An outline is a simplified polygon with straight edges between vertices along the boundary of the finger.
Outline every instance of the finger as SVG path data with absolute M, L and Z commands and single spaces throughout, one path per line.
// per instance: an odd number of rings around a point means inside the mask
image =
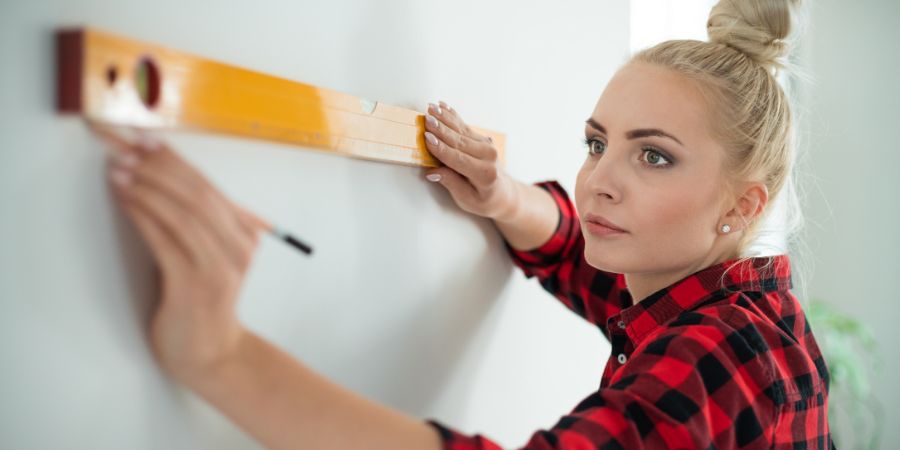
M 460 119 L 448 111 L 433 104 L 429 104 L 429 114 L 425 114 L 425 120 L 426 128 L 442 137 L 444 141 L 456 148 L 461 148 L 465 134 L 465 126 Z
M 145 151 L 152 152 L 166 145 L 165 143 L 158 139 L 150 131 L 133 126 L 126 126 L 104 123 L 89 119 L 87 121 L 88 126 L 93 133 L 107 142 L 115 146 L 115 150 L 122 150 Z M 134 137 L 128 138 L 122 135 L 121 132 L 127 130 Z
M 459 116 L 445 107 L 446 106 L 442 101 L 440 106 L 430 103 L 428 104 L 428 113 L 436 118 L 445 125 L 455 131 L 460 133 L 464 133 L 466 126 Z
M 427 172 L 429 175 L 436 174 L 440 175 L 440 180 L 437 182 L 446 188 L 457 203 L 474 202 L 477 197 L 477 192 L 467 179 L 455 171 L 447 167 L 444 167 Z
M 156 221 L 143 209 L 130 200 L 126 191 L 133 181 L 133 175 L 112 165 L 107 168 L 108 179 L 114 198 L 137 228 L 161 268 L 169 271 L 174 266 L 182 266 L 191 261 L 191 256 L 178 241 L 176 236 Z
M 429 112 L 449 127 L 454 130 L 477 141 L 486 142 L 491 142 L 490 137 L 482 135 L 464 122 L 458 112 L 441 100 L 438 105 L 429 104 Z
M 157 222 L 144 210 L 131 203 L 123 202 L 123 207 L 126 213 L 148 246 L 159 266 L 164 274 L 176 271 L 185 266 L 190 261 L 189 257 L 178 244 L 174 237 Z
M 490 136 L 481 134 L 473 127 L 468 127 L 468 136 L 474 140 L 485 143 L 491 144 L 494 142 Z
M 236 220 L 230 206 L 230 201 L 198 171 L 174 152 L 168 149 L 163 149 L 158 156 L 149 157 L 137 166 L 133 170 L 138 179 L 164 191 L 178 201 L 181 206 L 194 212 L 201 212 L 210 226 L 219 221 L 232 222 Z M 210 208 L 199 208 L 206 205 Z
M 449 146 L 462 151 L 476 158 L 488 161 L 493 161 L 496 153 L 491 145 L 482 141 L 477 141 L 458 132 L 437 119 L 431 115 L 427 115 L 425 121 L 426 129 L 437 136 L 441 140 L 449 145 Z
M 202 267 L 209 264 L 217 258 L 226 257 L 209 235 L 207 231 L 193 215 L 187 214 L 173 202 L 171 198 L 144 184 L 134 181 L 126 185 L 118 185 L 119 194 L 126 205 L 143 211 L 161 226 L 171 237 L 191 264 Z
M 240 250 L 230 245 L 235 235 L 243 234 L 248 238 L 253 234 L 244 228 L 230 202 L 203 176 L 173 151 L 167 148 L 163 148 L 133 169 L 137 181 L 161 192 L 170 197 L 183 214 L 194 215 L 228 253 L 236 263 L 243 260 Z
M 93 122 L 88 122 L 91 129 L 112 146 L 116 152 L 112 160 L 113 165 L 129 171 L 136 181 L 163 191 L 174 199 L 185 215 L 193 214 L 199 216 L 206 226 L 219 241 L 220 245 L 236 263 L 243 263 L 243 249 L 234 245 L 233 236 L 242 232 L 248 238 L 254 234 L 245 229 L 231 209 L 226 207 L 224 198 L 205 178 L 164 143 L 156 139 L 152 135 L 136 130 L 138 139 L 134 142 L 126 139 L 117 133 L 113 128 Z
M 449 146 L 430 132 L 425 132 L 425 138 L 426 144 L 430 152 L 439 160 L 463 176 L 469 179 L 471 183 L 477 186 L 484 186 L 492 183 L 496 180 L 497 174 L 497 169 L 495 164 L 475 158 L 470 155 Z
M 238 236 L 228 243 L 241 255 L 237 266 L 230 262 L 228 252 L 223 250 L 220 244 L 214 240 L 200 222 L 189 216 L 181 215 L 165 196 L 159 195 L 139 184 L 118 187 L 119 194 L 123 197 L 126 208 L 133 211 L 130 215 L 135 219 L 144 218 L 144 224 L 134 223 L 144 228 L 142 235 L 151 247 L 166 276 L 203 275 L 212 275 L 199 282 L 218 283 L 224 270 L 235 269 L 243 273 L 250 264 L 257 245 L 256 240 Z M 166 265 L 168 256 L 170 263 Z
M 252 235 L 254 239 L 258 239 L 259 232 L 266 232 L 272 229 L 273 227 L 269 222 L 261 218 L 237 204 L 231 201 L 231 206 L 235 211 L 241 225 L 248 234 Z
M 450 107 L 447 103 L 443 101 L 439 101 L 439 105 L 444 109 L 448 110 L 452 112 L 455 112 L 452 107 Z
M 140 158 L 157 153 L 161 150 L 172 150 L 167 144 L 148 131 L 139 128 L 133 127 L 114 126 L 89 120 L 88 125 L 93 132 L 111 147 L 114 157 L 123 154 L 134 154 Z M 131 131 L 134 137 L 128 138 L 120 134 L 121 131 L 126 129 Z
M 492 139 L 488 136 L 482 135 L 463 121 L 458 112 L 441 100 L 440 105 L 429 104 L 429 111 L 440 123 L 437 125 L 443 125 L 475 142 L 485 143 L 487 145 L 479 146 L 474 146 L 469 153 L 481 159 L 496 160 L 497 151 L 492 145 Z M 467 148 L 460 148 L 465 151 L 470 150 Z M 448 138 L 447 142 L 452 143 Z
M 165 149 L 171 149 L 165 141 L 158 138 L 154 133 L 141 129 L 135 129 L 136 138 L 135 144 L 142 150 L 150 153 Z
M 107 146 L 106 148 L 114 155 L 128 155 L 139 156 L 140 151 L 129 141 L 118 133 L 113 127 L 88 120 L 88 125 L 92 132 L 104 142 Z

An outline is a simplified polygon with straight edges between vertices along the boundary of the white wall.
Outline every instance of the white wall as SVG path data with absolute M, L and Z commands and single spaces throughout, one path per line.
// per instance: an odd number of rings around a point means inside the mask
M 900 272 L 900 209 L 896 200 L 900 192 L 900 157 L 896 136 L 900 107 L 900 53 L 896 50 L 900 39 L 900 3 L 892 0 L 871 0 L 851 3 L 834 0 L 818 0 L 811 3 L 810 25 L 804 44 L 804 62 L 815 81 L 804 85 L 804 107 L 801 111 L 808 154 L 804 169 L 809 200 L 807 213 L 809 221 L 806 234 L 812 257 L 812 271 L 808 286 L 810 297 L 823 299 L 863 321 L 873 331 L 885 361 L 883 376 L 871 388 L 884 407 L 885 426 L 882 449 L 900 448 L 900 387 L 896 382 L 900 367 L 895 350 L 900 341 L 900 289 L 896 286 Z M 862 429 L 869 429 L 872 423 L 864 423 Z
M 223 2 L 54 0 L 19 2 L 0 0 L 0 234 L 4 240 L 0 263 L 0 448 L 254 449 L 255 444 L 190 393 L 168 381 L 155 366 L 144 338 L 146 320 L 155 295 L 151 261 L 137 234 L 109 198 L 103 178 L 103 152 L 78 119 L 58 117 L 53 111 L 53 30 L 63 25 L 86 24 L 249 68 L 420 110 L 430 101 L 447 100 L 472 123 L 508 133 L 508 172 L 525 182 L 556 178 L 571 192 L 584 152 L 578 137 L 598 95 L 628 50 L 628 4 L 619 1 L 523 2 L 362 1 Z M 512 268 L 493 225 L 459 211 L 442 188 L 425 182 L 419 169 L 354 160 L 272 144 L 237 139 L 172 133 L 169 139 L 231 197 L 311 241 L 317 252 L 310 260 L 268 238 L 260 248 L 240 301 L 239 312 L 248 325 L 339 383 L 418 417 L 434 417 L 468 432 L 482 432 L 508 446 L 523 444 L 535 429 L 550 426 L 597 386 L 609 349 L 601 335 Z

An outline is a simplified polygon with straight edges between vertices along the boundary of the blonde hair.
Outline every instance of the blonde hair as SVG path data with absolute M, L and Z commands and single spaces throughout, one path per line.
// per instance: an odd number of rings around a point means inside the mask
M 758 237 L 759 226 L 768 216 L 777 197 L 792 209 L 787 231 L 791 236 L 802 227 L 802 214 L 798 214 L 799 204 L 791 175 L 796 158 L 794 125 L 788 98 L 776 77 L 782 69 L 795 68 L 786 61 L 799 0 L 721 0 L 712 8 L 707 24 L 708 42 L 692 40 L 669 40 L 636 53 L 629 62 L 651 64 L 674 70 L 695 82 L 710 108 L 710 131 L 726 150 L 725 171 L 729 180 L 758 181 L 764 183 L 769 192 L 769 201 L 764 212 L 747 225 L 736 250 L 743 259 L 748 259 L 747 249 Z

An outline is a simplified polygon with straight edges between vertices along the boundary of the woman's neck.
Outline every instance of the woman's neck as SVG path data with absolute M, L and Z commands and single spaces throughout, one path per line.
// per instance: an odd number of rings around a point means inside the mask
M 691 265 L 678 270 L 662 272 L 630 273 L 624 274 L 626 285 L 635 305 L 645 299 L 654 293 L 675 283 L 691 275 L 704 269 L 737 257 L 735 253 L 731 252 L 727 252 L 719 256 L 711 255 Z

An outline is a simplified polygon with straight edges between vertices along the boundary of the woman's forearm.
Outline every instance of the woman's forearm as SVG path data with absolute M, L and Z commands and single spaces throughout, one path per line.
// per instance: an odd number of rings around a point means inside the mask
M 532 250 L 537 248 L 548 241 L 555 231 L 559 221 L 559 210 L 551 194 L 540 187 L 515 181 L 516 200 L 507 217 L 494 219 L 495 224 L 507 242 L 514 248 L 518 250 Z
M 437 431 L 422 421 L 376 403 L 338 385 L 313 371 L 273 344 L 249 331 L 233 355 L 205 373 L 192 375 L 183 380 L 184 384 L 218 409 L 269 449 L 341 449 L 440 450 L 442 445 Z

